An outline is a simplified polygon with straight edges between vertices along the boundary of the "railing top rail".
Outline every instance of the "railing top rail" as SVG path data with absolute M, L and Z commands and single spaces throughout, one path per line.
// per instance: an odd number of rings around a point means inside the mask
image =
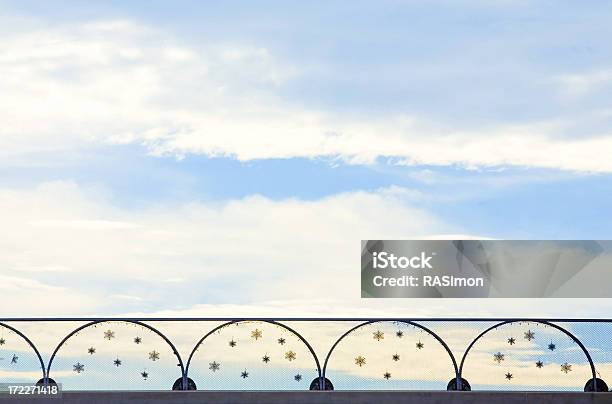
M 542 317 L 266 317 L 154 317 L 141 316 L 137 317 L 6 317 L 0 318 L 0 322 L 61 322 L 84 321 L 147 321 L 168 322 L 173 321 L 177 322 L 200 321 L 310 321 L 352 321 L 359 322 L 375 320 L 378 321 L 396 321 L 447 322 L 466 322 L 475 321 L 490 322 L 513 321 L 539 321 L 562 322 L 595 323 L 607 323 L 612 322 L 612 318 L 564 318 Z

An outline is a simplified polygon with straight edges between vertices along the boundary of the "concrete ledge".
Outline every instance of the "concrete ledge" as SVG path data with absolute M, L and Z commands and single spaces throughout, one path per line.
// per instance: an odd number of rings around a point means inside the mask
M 61 399 L 28 398 L 24 396 L 6 397 L 0 398 L 0 403 L 40 404 L 41 402 L 79 404 L 104 404 L 108 403 L 123 404 L 151 403 L 156 404 L 175 403 L 190 404 L 195 403 L 236 404 L 248 403 L 257 404 L 274 404 L 278 403 L 305 404 L 319 403 L 324 404 L 394 404 L 398 403 L 431 404 L 447 403 L 458 404 L 518 404 L 539 403 L 563 404 L 612 403 L 612 393 L 554 392 L 480 392 L 412 391 L 408 392 L 386 391 L 349 392 L 345 391 L 323 392 L 312 391 L 286 392 L 228 392 L 222 391 L 170 392 L 129 392 L 89 391 L 87 392 L 64 392 Z

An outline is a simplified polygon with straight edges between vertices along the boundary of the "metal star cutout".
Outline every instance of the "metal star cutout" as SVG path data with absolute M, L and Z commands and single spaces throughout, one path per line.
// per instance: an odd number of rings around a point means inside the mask
M 111 331 L 112 330 L 108 330 L 104 332 L 104 338 L 110 340 L 114 338 L 115 336 L 115 332 Z
M 158 352 L 154 350 L 153 351 L 149 353 L 149 359 L 153 361 L 159 360 L 160 356 L 159 352 Z
M 493 355 L 494 359 L 494 361 L 498 363 L 498 364 L 505 360 L 505 355 L 503 353 L 499 352 L 498 352 Z
M 113 364 L 117 367 L 119 367 L 122 363 L 122 361 L 118 358 L 116 358 L 113 362 Z
M 299 382 L 300 381 L 302 380 L 302 375 L 298 374 L 294 376 L 294 379 Z
M 141 337 L 138 336 L 134 338 L 134 343 L 136 344 L 140 344 L 142 341 Z
M 542 361 L 537 361 L 536 363 L 536 367 L 538 368 L 542 368 L 544 364 L 543 363 Z
M 555 344 L 551 342 L 552 343 L 548 344 L 548 349 L 552 351 L 554 351 L 556 347 L 556 345 Z
M 144 380 L 147 380 L 149 375 L 148 374 L 146 371 L 142 371 L 144 372 L 141 372 L 141 376 L 142 376 Z
M 220 370 L 220 364 L 215 361 L 211 362 L 213 363 L 209 363 L 209 370 L 216 372 L 218 370 Z
M 533 331 L 529 330 L 528 331 L 524 333 L 524 338 L 528 340 L 529 341 L 533 340 L 535 337 L 535 333 Z
M 0 345 L 4 345 L 6 342 L 7 341 L 3 338 L 0 338 Z
M 399 361 L 400 359 L 400 355 L 396 353 L 396 355 L 395 353 L 392 357 L 392 359 L 395 361 Z
M 420 349 L 424 348 L 424 344 L 420 341 L 419 340 L 416 344 L 416 348 L 420 350 Z
M 266 363 L 270 362 L 270 357 L 267 355 L 265 355 L 262 359 L 263 362 Z
M 229 346 L 232 347 L 236 347 L 237 343 L 237 342 L 232 339 L 229 343 Z
M 291 350 L 285 353 L 285 359 L 287 359 L 289 361 L 295 360 L 296 358 L 296 353 L 293 351 Z
M 89 347 L 87 352 L 89 353 L 87 354 L 93 355 L 96 351 L 97 350 L 93 347 Z
M 373 338 L 379 341 L 382 339 L 384 339 L 384 333 L 379 330 L 377 330 L 377 331 L 373 333 Z
M 277 340 L 280 345 L 284 345 L 286 341 L 284 338 L 280 338 Z
M 245 368 L 245 372 L 244 370 L 241 374 L 241 376 L 244 380 L 245 379 L 249 377 L 249 373 L 248 373 Z
M 399 338 L 402 338 L 404 334 L 403 331 L 399 330 L 396 332 L 396 336 Z
M 507 342 L 509 343 L 507 344 L 514 345 L 516 341 L 515 338 L 511 337 L 509 338 L 508 338 Z
M 359 356 L 355 358 L 355 364 L 361 367 L 366 364 L 366 360 L 363 356 L 359 355 Z
M 566 362 L 565 363 L 561 365 L 561 371 L 565 373 L 566 374 L 572 371 L 572 365 L 571 365 Z
M 389 380 L 391 377 L 391 373 L 387 372 L 385 372 L 383 376 L 386 380 Z
M 255 330 L 251 332 L 251 337 L 257 340 L 260 338 L 262 338 L 262 331 L 258 329 L 255 329 Z
M 17 362 L 19 358 L 17 355 L 13 354 L 11 361 L 11 364 L 17 364 Z
M 508 373 L 505 374 L 505 378 L 508 380 L 510 380 L 514 377 L 513 376 L 512 374 L 508 372 Z
M 73 371 L 74 371 L 78 374 L 79 374 L 84 371 L 84 365 L 77 362 L 77 363 L 73 365 Z

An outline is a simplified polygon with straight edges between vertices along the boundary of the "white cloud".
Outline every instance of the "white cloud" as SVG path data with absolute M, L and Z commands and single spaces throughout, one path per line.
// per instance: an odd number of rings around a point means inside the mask
M 333 156 L 354 163 L 370 163 L 380 156 L 398 156 L 403 164 L 456 165 L 471 167 L 510 165 L 596 172 L 612 172 L 612 163 L 604 151 L 612 149 L 612 135 L 607 133 L 571 138 L 560 136 L 565 124 L 556 121 L 521 125 L 493 125 L 468 129 L 450 128 L 411 116 L 356 116 L 309 108 L 284 100 L 277 89 L 305 71 L 277 58 L 264 47 L 212 44 L 194 45 L 183 43 L 151 28 L 128 21 L 103 21 L 5 34 L 0 45 L 0 122 L 0 155 L 7 161 L 23 161 L 25 154 L 32 152 L 66 152 L 91 144 L 114 144 L 137 143 L 146 145 L 153 154 L 231 156 L 241 160 L 274 158 Z M 589 80 L 570 78 L 573 87 L 590 87 Z

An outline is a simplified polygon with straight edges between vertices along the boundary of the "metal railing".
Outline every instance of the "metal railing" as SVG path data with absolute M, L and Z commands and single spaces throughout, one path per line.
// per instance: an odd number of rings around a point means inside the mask
M 36 382 L 43 385 L 62 383 L 65 389 L 152 389 L 194 390 L 198 389 L 335 390 L 375 389 L 520 390 L 563 390 L 608 391 L 604 378 L 612 375 L 612 319 L 441 318 L 380 318 L 376 319 L 346 318 L 0 318 L 0 381 Z

